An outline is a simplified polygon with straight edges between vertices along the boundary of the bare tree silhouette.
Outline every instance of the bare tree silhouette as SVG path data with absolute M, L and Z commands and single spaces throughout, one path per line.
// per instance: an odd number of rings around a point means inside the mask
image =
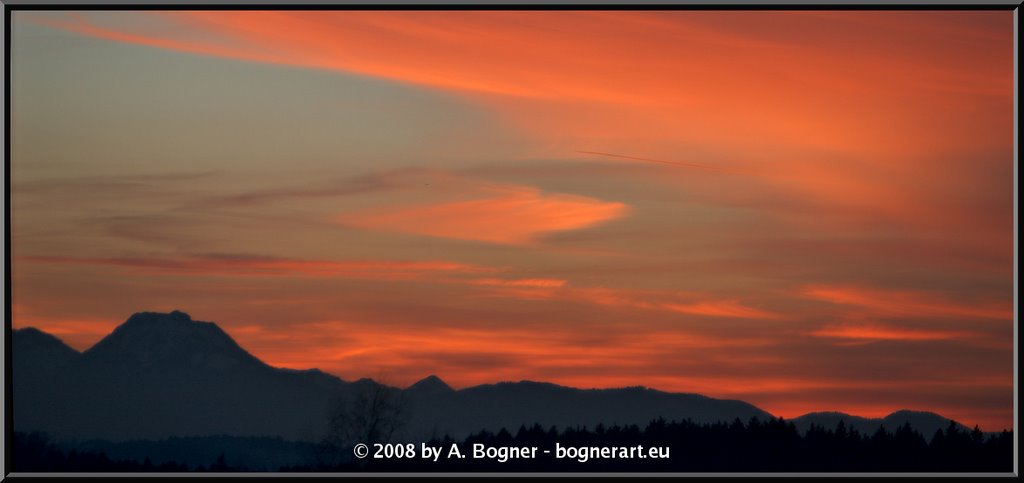
M 351 391 L 338 396 L 329 407 L 326 435 L 317 447 L 316 461 L 319 465 L 330 467 L 353 461 L 353 448 L 360 443 L 368 445 L 372 451 L 374 443 L 383 443 L 394 442 L 403 434 L 409 413 L 409 403 L 401 389 L 371 380 L 365 379 L 353 383 Z

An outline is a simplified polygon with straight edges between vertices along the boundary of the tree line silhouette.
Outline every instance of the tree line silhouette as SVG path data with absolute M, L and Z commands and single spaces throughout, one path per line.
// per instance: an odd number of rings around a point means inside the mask
M 952 422 L 928 440 L 908 424 L 891 431 L 881 428 L 870 434 L 851 429 L 841 422 L 834 428 L 812 426 L 804 435 L 791 423 L 780 418 L 763 421 L 753 418 L 745 423 L 737 419 L 730 423 L 699 424 L 688 421 L 653 420 L 643 428 L 636 425 L 557 428 L 545 429 L 538 424 L 520 427 L 515 433 L 503 429 L 497 432 L 481 431 L 458 442 L 449 437 L 435 438 L 426 444 L 443 448 L 441 459 L 435 462 L 420 458 L 384 459 L 351 458 L 351 447 L 328 447 L 344 456 L 336 463 L 324 464 L 321 458 L 311 458 L 311 464 L 281 467 L 280 471 L 292 472 L 411 471 L 558 471 L 591 472 L 617 471 L 642 472 L 1011 472 L 1013 468 L 1013 433 L 1009 431 L 986 435 L 977 428 L 967 430 Z M 157 472 L 195 471 L 246 471 L 224 463 L 223 458 L 208 466 L 188 467 L 179 463 L 153 464 L 147 461 L 114 461 L 99 453 L 64 452 L 39 433 L 15 433 L 13 459 L 14 471 L 134 471 Z M 474 443 L 489 446 L 533 446 L 553 450 L 556 442 L 564 446 L 664 446 L 670 448 L 670 459 L 592 459 L 583 463 L 571 458 L 558 459 L 539 450 L 535 459 L 514 459 L 503 463 L 493 459 L 474 459 L 469 454 Z M 445 458 L 452 443 L 457 443 L 466 458 Z

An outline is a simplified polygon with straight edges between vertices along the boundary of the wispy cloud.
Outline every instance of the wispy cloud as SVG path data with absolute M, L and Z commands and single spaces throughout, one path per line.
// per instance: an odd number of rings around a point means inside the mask
M 576 152 L 582 154 L 594 155 L 598 156 L 636 161 L 641 161 L 651 163 L 663 164 L 688 168 L 694 168 L 717 171 L 734 171 L 735 168 L 688 162 L 664 160 L 658 159 L 634 156 L 590 151 L 585 151 L 581 150 Z
M 698 316 L 755 319 L 777 318 L 778 314 L 747 306 L 734 299 L 724 298 L 720 295 L 707 293 L 682 293 L 678 291 L 666 291 L 615 289 L 600 287 L 586 287 L 575 290 L 571 296 L 576 299 L 607 306 L 623 308 L 633 308 L 647 310 L 657 310 Z
M 812 331 L 809 335 L 828 338 L 864 340 L 927 341 L 938 340 L 957 340 L 972 337 L 973 333 L 965 331 L 951 331 L 905 328 L 875 324 L 842 324 L 823 328 Z
M 271 187 L 241 190 L 233 194 L 205 197 L 191 201 L 184 206 L 195 209 L 257 206 L 286 201 L 321 198 L 348 197 L 401 189 L 410 187 L 420 177 L 429 176 L 433 171 L 417 169 L 407 169 L 360 175 L 339 179 L 318 180 L 292 184 L 288 186 L 279 186 L 280 182 Z
M 772 318 L 776 316 L 768 312 L 744 306 L 737 301 L 731 300 L 725 300 L 723 301 L 701 302 L 687 304 L 671 303 L 664 303 L 659 306 L 670 311 L 688 314 L 700 315 L 716 317 L 730 317 L 754 319 Z
M 559 288 L 565 286 L 568 281 L 563 279 L 537 278 L 515 279 L 482 278 L 473 280 L 469 283 L 476 285 L 490 286 L 509 287 L 546 288 Z
M 543 192 L 533 187 L 502 186 L 484 188 L 485 195 L 470 200 L 387 207 L 343 214 L 336 219 L 340 224 L 361 228 L 456 239 L 515 245 L 529 244 L 548 233 L 586 228 L 622 217 L 628 212 L 628 206 L 619 202 L 608 202 L 583 196 Z
M 1012 308 L 993 303 L 971 304 L 951 300 L 948 296 L 923 291 L 901 290 L 884 290 L 867 287 L 833 286 L 810 286 L 803 289 L 803 295 L 809 298 L 820 300 L 835 304 L 853 306 L 874 311 L 878 313 L 899 316 L 961 318 L 974 318 L 1008 320 L 1012 319 Z
M 490 268 L 453 262 L 437 261 L 353 260 L 346 261 L 332 260 L 312 260 L 242 255 L 223 255 L 213 254 L 166 258 L 155 257 L 143 258 L 93 258 L 58 256 L 25 256 L 20 259 L 31 262 L 57 264 L 110 266 L 140 271 L 144 273 L 176 272 L 194 275 L 233 276 L 341 277 L 392 280 L 402 280 L 419 278 L 429 274 L 446 273 L 465 273 L 476 274 L 490 272 Z

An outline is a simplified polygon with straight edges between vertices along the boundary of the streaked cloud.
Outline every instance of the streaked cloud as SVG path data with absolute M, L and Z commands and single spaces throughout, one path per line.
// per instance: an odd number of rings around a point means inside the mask
M 810 332 L 811 336 L 842 339 L 873 340 L 927 341 L 932 340 L 956 340 L 973 336 L 972 332 L 962 331 L 950 331 L 915 329 L 895 327 L 878 324 L 859 324 L 857 325 L 840 325 L 827 327 Z
M 588 197 L 556 193 L 546 193 L 531 187 L 504 186 L 484 188 L 485 194 L 470 200 L 376 208 L 340 215 L 336 221 L 347 226 L 369 229 L 457 239 L 516 245 L 528 244 L 549 233 L 587 228 L 622 217 L 628 212 L 628 206 L 619 202 L 608 202 Z
M 920 291 L 896 290 L 885 290 L 863 287 L 829 286 L 811 286 L 804 289 L 803 294 L 807 297 L 835 304 L 854 306 L 887 314 L 922 317 L 975 318 L 1005 320 L 1011 320 L 1013 316 L 1011 308 L 992 303 L 977 304 L 957 303 L 942 295 Z
M 444 261 L 404 261 L 358 260 L 346 261 L 290 259 L 241 255 L 199 255 L 187 257 L 167 258 L 82 258 L 59 256 L 28 256 L 21 259 L 30 262 L 56 264 L 112 266 L 146 273 L 179 272 L 191 275 L 254 277 L 259 276 L 340 277 L 394 280 L 411 279 L 438 273 L 468 273 L 475 274 L 493 271 L 489 268 Z
M 719 294 L 705 293 L 684 293 L 677 291 L 665 291 L 614 289 L 603 287 L 582 287 L 572 293 L 573 298 L 611 307 L 632 308 L 647 310 L 657 310 L 698 316 L 755 319 L 775 318 L 777 314 L 747 306 L 737 300 L 726 298 Z
M 507 287 L 549 288 L 559 288 L 567 284 L 567 280 L 559 279 L 547 279 L 539 278 L 517 279 L 482 278 L 473 280 L 470 283 L 477 285 Z
M 689 304 L 667 303 L 661 305 L 662 308 L 672 311 L 681 313 L 719 317 L 734 317 L 756 319 L 773 317 L 774 315 L 767 312 L 743 306 L 738 301 L 721 301 L 717 302 L 701 302 Z

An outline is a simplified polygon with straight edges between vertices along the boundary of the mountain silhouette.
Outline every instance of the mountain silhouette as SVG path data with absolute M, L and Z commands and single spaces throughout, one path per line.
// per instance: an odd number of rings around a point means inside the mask
M 60 382 L 61 376 L 80 354 L 57 338 L 51 335 L 34 328 L 25 328 L 13 331 L 12 336 L 11 370 L 13 375 L 11 383 L 13 395 L 17 395 L 15 399 L 14 416 L 22 427 L 45 427 L 48 423 L 49 416 L 58 414 L 64 409 L 59 403 L 63 400 Z
M 22 349 L 12 354 L 12 369 L 28 372 L 37 372 L 43 374 L 48 374 L 58 371 L 66 364 L 79 355 L 77 351 L 63 343 L 60 339 L 34 328 L 26 328 L 13 331 L 12 345 Z
M 479 430 L 515 429 L 537 423 L 549 427 L 645 424 L 659 417 L 669 420 L 690 420 L 697 423 L 772 418 L 770 414 L 744 401 L 716 399 L 696 394 L 670 393 L 642 387 L 610 389 L 579 389 L 534 381 L 504 382 L 455 390 L 434 374 L 404 389 L 384 387 L 367 378 L 350 383 L 315 369 L 301 370 L 272 367 L 247 352 L 215 323 L 192 320 L 189 315 L 177 311 L 169 313 L 144 312 L 135 314 L 88 350 L 79 353 L 53 336 L 33 328 L 15 330 L 12 337 L 13 417 L 15 431 L 44 431 L 63 439 L 145 440 L 223 435 L 278 437 L 294 441 L 318 441 L 324 436 L 335 402 L 380 387 L 400 396 L 407 420 L 400 435 L 413 439 L 444 435 L 460 438 Z M 878 421 L 835 413 L 813 413 L 794 420 L 804 430 L 813 423 L 832 428 L 841 419 L 863 431 L 874 432 L 881 423 L 891 430 L 907 422 L 928 436 L 949 421 L 935 414 L 900 411 Z
M 696 422 L 730 421 L 739 418 L 745 421 L 755 416 L 763 420 L 771 418 L 770 414 L 750 404 L 740 401 L 715 399 L 695 394 L 669 393 L 641 387 L 613 389 L 579 389 L 541 382 L 521 381 L 481 385 L 457 391 L 420 391 L 410 394 L 413 432 L 421 434 L 448 434 L 457 439 L 483 429 L 495 431 L 505 428 L 513 431 L 522 425 L 538 423 L 545 427 L 586 426 L 592 428 L 599 424 L 643 425 L 659 417 L 674 420 L 690 419 Z M 430 383 L 436 387 L 446 385 L 438 379 Z
M 229 372 L 237 370 L 265 370 L 266 365 L 243 349 L 214 323 L 194 321 L 185 313 L 175 311 L 168 314 L 152 313 L 148 312 L 135 314 L 111 333 L 82 354 L 83 363 L 108 366 L 113 372 L 127 367 L 141 372 L 156 372 L 201 369 L 217 372 Z
M 848 429 L 854 429 L 863 434 L 870 435 L 877 431 L 879 427 L 883 427 L 890 432 L 894 432 L 904 424 L 908 424 L 924 436 L 929 442 L 937 430 L 944 430 L 949 427 L 951 420 L 937 414 L 930 412 L 906 410 L 898 410 L 882 418 L 869 418 L 854 416 L 840 412 L 819 412 L 809 413 L 793 419 L 792 421 L 800 432 L 804 433 L 813 425 L 833 430 L 841 420 Z M 958 427 L 963 430 L 969 429 L 958 423 Z
M 455 391 L 439 377 L 435 375 L 430 375 L 408 387 L 405 391 L 412 396 L 430 396 L 434 395 L 451 393 Z
M 113 440 L 148 439 L 196 435 L 279 436 L 291 439 L 313 440 L 318 437 L 331 399 L 348 384 L 338 378 L 315 371 L 291 371 L 271 367 L 249 354 L 213 323 L 193 321 L 186 313 L 137 313 L 91 348 L 69 359 L 58 372 L 47 379 L 39 379 L 33 374 L 31 365 L 13 367 L 17 390 L 13 395 L 15 427 L 45 431 L 64 437 L 97 438 Z M 13 340 L 12 356 L 30 361 L 37 359 L 32 350 L 38 345 L 22 346 L 22 329 Z M 50 404 L 42 407 L 35 403 L 42 397 L 50 398 Z

